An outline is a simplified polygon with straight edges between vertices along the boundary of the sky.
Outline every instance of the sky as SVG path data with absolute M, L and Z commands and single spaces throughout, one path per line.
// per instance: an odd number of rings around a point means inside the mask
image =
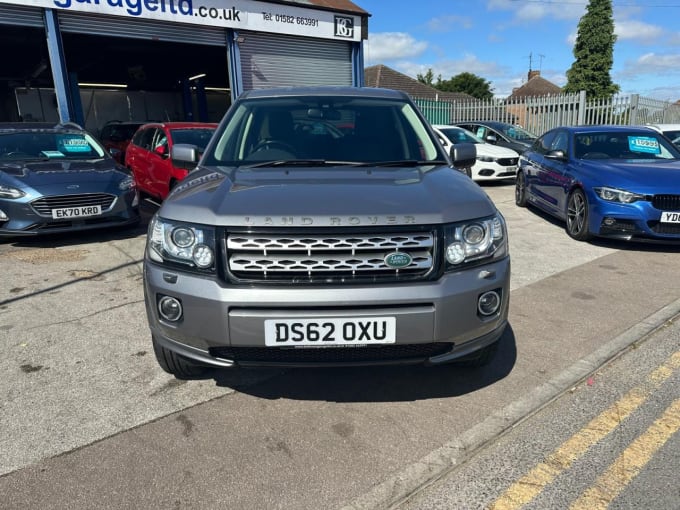
M 444 81 L 462 72 L 470 72 L 489 81 L 495 97 L 508 97 L 516 87 L 526 83 L 529 69 L 540 71 L 541 76 L 559 86 L 566 85 L 566 73 L 574 61 L 573 48 L 580 18 L 585 13 L 588 0 L 353 0 L 355 4 L 371 14 L 368 23 L 368 39 L 364 44 L 365 66 L 383 64 L 414 78 L 432 68 L 435 79 L 440 75 Z M 680 0 L 612 0 L 616 39 L 614 49 L 614 63 L 610 73 L 613 81 L 620 86 L 622 96 L 632 94 L 674 102 L 680 100 Z

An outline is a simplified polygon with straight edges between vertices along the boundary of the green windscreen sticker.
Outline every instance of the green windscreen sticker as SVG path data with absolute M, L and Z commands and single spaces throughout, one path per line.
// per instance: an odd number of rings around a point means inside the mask
M 62 152 L 67 154 L 74 153 L 89 153 L 91 150 L 89 143 L 83 137 L 73 136 L 64 136 L 57 139 L 58 150 Z
M 629 149 L 634 152 L 641 152 L 655 154 L 660 154 L 660 147 L 657 139 L 652 137 L 636 136 L 628 136 Z

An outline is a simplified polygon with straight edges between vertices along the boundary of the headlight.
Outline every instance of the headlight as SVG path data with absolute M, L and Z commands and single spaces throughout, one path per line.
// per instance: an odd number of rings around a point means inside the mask
M 624 203 L 626 204 L 645 199 L 644 195 L 642 195 L 614 188 L 606 187 L 597 187 L 593 188 L 596 194 L 602 199 L 607 201 Z
M 118 186 L 121 191 L 123 191 L 134 188 L 136 186 L 136 182 L 132 176 L 129 176 L 124 179 L 120 182 Z
M 4 198 L 17 199 L 25 196 L 25 192 L 17 188 L 0 185 L 0 198 Z
M 448 226 L 446 230 L 446 246 L 445 257 L 449 266 L 459 266 L 464 263 L 486 259 L 499 259 L 507 254 L 507 237 L 504 219 L 500 213 L 493 217 Z
M 496 161 L 496 158 L 488 156 L 479 156 L 478 154 L 477 159 L 478 161 L 487 162 L 492 162 Z
M 147 253 L 149 258 L 157 263 L 178 264 L 202 270 L 215 271 L 215 232 L 214 228 L 200 225 L 175 222 L 162 219 L 155 215 L 150 222 L 147 239 Z

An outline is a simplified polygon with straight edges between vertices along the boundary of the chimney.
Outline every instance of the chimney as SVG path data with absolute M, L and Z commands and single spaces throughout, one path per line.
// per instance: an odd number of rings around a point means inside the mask
M 534 77 L 536 76 L 540 76 L 540 70 L 529 70 L 528 75 L 528 80 L 530 80 Z

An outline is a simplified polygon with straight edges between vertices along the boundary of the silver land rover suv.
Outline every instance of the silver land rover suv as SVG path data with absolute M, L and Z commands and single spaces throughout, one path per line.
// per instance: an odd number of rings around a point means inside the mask
M 369 88 L 320 87 L 259 90 L 245 93 L 230 108 L 194 170 L 170 194 L 149 224 L 144 266 L 144 287 L 147 313 L 156 357 L 162 369 L 181 378 L 198 376 L 207 367 L 256 366 L 336 366 L 415 363 L 438 364 L 456 360 L 479 366 L 492 360 L 508 321 L 510 262 L 505 221 L 484 190 L 458 169 L 474 164 L 475 146 L 462 144 L 445 153 L 424 117 L 407 95 L 397 91 Z M 174 146 L 172 158 L 192 162 L 199 160 L 196 146 Z

